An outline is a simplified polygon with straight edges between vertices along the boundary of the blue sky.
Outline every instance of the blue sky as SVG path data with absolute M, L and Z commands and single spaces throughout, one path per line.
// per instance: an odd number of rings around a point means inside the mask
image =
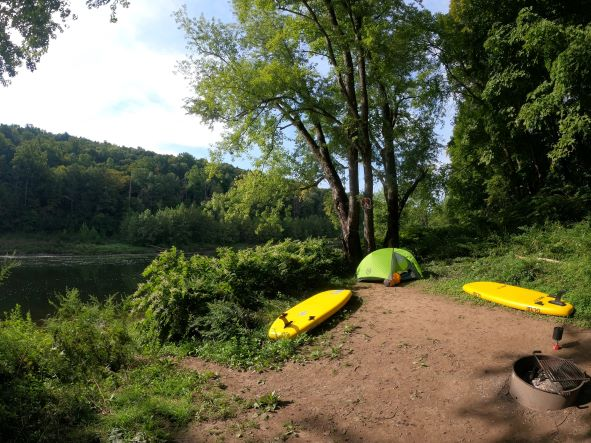
M 139 147 L 161 153 L 177 154 L 186 151 L 197 157 L 207 158 L 210 146 L 219 139 L 222 127 L 208 128 L 201 124 L 197 116 L 188 116 L 182 107 L 184 99 L 190 95 L 189 87 L 181 75 L 175 73 L 175 64 L 185 56 L 185 43 L 183 34 L 178 29 L 171 14 L 186 3 L 190 14 L 194 16 L 204 15 L 226 21 L 232 20 L 230 1 L 220 0 L 132 0 L 130 8 L 119 10 L 117 25 L 109 22 L 109 8 L 87 11 L 83 0 L 71 0 L 71 8 L 80 17 L 51 43 L 48 53 L 43 56 L 37 70 L 32 73 L 22 69 L 8 87 L 0 87 L 0 123 L 24 125 L 29 124 L 54 133 L 64 133 L 130 147 Z M 432 11 L 447 12 L 449 0 L 423 0 L 423 5 Z M 440 141 L 446 143 L 450 133 L 449 115 L 446 125 L 440 129 Z

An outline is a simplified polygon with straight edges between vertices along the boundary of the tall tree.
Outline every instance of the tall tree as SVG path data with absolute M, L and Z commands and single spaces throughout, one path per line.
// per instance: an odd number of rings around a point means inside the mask
M 46 186 L 44 186 L 50 175 L 47 160 L 47 154 L 41 146 L 39 140 L 32 140 L 22 144 L 16 149 L 12 162 L 12 166 L 17 183 L 20 183 L 20 189 L 18 193 L 23 207 L 26 208 L 30 206 L 30 197 L 32 193 L 36 198 L 41 198 L 41 192 L 47 192 Z
M 234 7 L 238 22 L 231 24 L 188 18 L 186 11 L 179 11 L 177 18 L 186 33 L 192 54 L 180 65 L 194 86 L 194 96 L 187 101 L 187 109 L 209 123 L 222 121 L 228 129 L 221 147 L 230 151 L 258 148 L 264 157 L 295 147 L 289 155 L 303 162 L 315 161 L 315 169 L 330 187 L 341 230 L 344 251 L 352 262 L 358 261 L 362 254 L 360 235 L 360 201 L 364 202 L 365 237 L 368 250 L 375 248 L 372 205 L 375 168 L 379 168 L 390 198 L 389 217 L 394 219 L 388 241 L 397 242 L 399 216 L 404 203 L 398 196 L 400 162 L 427 163 L 431 153 L 438 147 L 434 144 L 425 156 L 399 155 L 397 143 L 410 122 L 415 122 L 419 104 L 423 103 L 435 111 L 439 92 L 438 72 L 427 52 L 429 14 L 398 0 L 381 1 L 371 0 L 346 1 L 342 0 L 235 0 Z M 360 162 L 363 168 L 364 192 L 360 195 Z
M 591 193 L 591 157 L 588 149 L 591 133 L 591 91 L 587 86 L 590 81 L 591 15 L 590 0 L 559 2 L 547 0 L 524 0 L 512 2 L 501 2 L 489 0 L 452 0 L 449 15 L 440 17 L 441 33 L 441 58 L 458 95 L 459 105 L 453 139 L 448 151 L 452 162 L 449 201 L 453 213 L 470 219 L 495 220 L 501 225 L 515 225 L 548 218 L 566 218 L 580 216 L 584 201 Z

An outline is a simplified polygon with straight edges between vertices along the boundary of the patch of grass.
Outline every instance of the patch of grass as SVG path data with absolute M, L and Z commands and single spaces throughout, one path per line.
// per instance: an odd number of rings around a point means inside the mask
M 475 298 L 463 293 L 462 286 L 470 281 L 496 281 L 549 293 L 553 293 L 564 288 L 567 292 L 564 298 L 575 306 L 575 314 L 570 321 L 583 327 L 591 327 L 591 243 L 591 226 L 589 220 L 570 226 L 552 224 L 542 227 L 523 228 L 521 233 L 501 240 L 481 251 L 481 256 L 459 258 L 451 260 L 439 260 L 427 264 L 431 277 L 421 283 L 428 291 L 448 295 L 461 300 L 470 300 L 476 302 Z
M 173 361 L 158 360 L 141 364 L 137 367 L 115 375 L 105 382 L 105 390 L 108 397 L 96 426 L 97 433 L 104 438 L 116 431 L 127 440 L 132 440 L 134 436 L 143 435 L 152 440 L 169 440 L 174 432 L 186 425 L 199 413 L 206 411 L 204 417 L 233 416 L 233 412 L 220 414 L 220 410 L 228 410 L 227 395 L 220 393 L 220 389 L 212 381 L 213 374 L 200 374 L 194 371 L 180 369 Z
M 287 361 L 296 355 L 298 348 L 304 344 L 310 342 L 311 338 L 307 334 L 300 335 L 292 339 L 269 340 L 266 335 L 266 330 L 261 329 L 252 332 L 249 336 L 237 336 L 225 341 L 206 341 L 199 344 L 194 350 L 194 354 L 206 360 L 216 362 L 233 368 L 257 370 L 276 369 L 280 367 Z
M 274 391 L 270 392 L 270 393 L 262 395 L 252 402 L 251 407 L 258 410 L 266 412 L 273 412 L 279 408 L 282 403 L 278 394 Z
M 241 399 L 228 395 L 212 373 L 202 374 L 180 368 L 176 359 L 164 357 L 156 352 L 144 353 L 132 332 L 131 320 L 122 307 L 111 300 L 101 304 L 96 301 L 81 302 L 76 291 L 72 290 L 58 299 L 57 314 L 44 325 L 35 324 L 29 316 L 23 316 L 18 308 L 0 322 L 0 441 L 42 442 L 47 441 L 77 442 L 82 441 L 156 441 L 171 440 L 178 430 L 195 418 L 202 420 L 231 418 L 246 406 Z M 173 350 L 170 344 L 164 351 L 168 354 L 183 354 L 187 349 Z

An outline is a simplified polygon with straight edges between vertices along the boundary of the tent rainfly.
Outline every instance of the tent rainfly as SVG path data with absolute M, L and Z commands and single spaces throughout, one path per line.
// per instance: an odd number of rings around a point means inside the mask
M 395 272 L 401 274 L 408 272 L 406 278 L 423 278 L 423 273 L 418 263 L 414 257 L 409 251 L 398 248 L 383 248 L 372 252 L 365 257 L 360 263 L 357 268 L 356 275 L 358 281 L 379 281 L 390 280 Z

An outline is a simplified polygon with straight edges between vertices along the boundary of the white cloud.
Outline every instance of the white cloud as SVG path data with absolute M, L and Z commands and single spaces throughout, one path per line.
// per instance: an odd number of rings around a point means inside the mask
M 119 10 L 117 24 L 109 23 L 110 8 L 88 11 L 83 0 L 72 0 L 72 10 L 80 17 L 52 41 L 48 52 L 41 60 L 36 71 L 30 72 L 23 69 L 8 87 L 0 87 L 0 123 L 25 125 L 29 124 L 54 133 L 68 132 L 72 135 L 165 153 L 189 152 L 199 157 L 208 155 L 206 149 L 220 139 L 221 127 L 211 130 L 201 124 L 197 116 L 187 116 L 182 103 L 191 93 L 184 77 L 174 74 L 176 62 L 185 57 L 185 44 L 182 32 L 178 30 L 171 14 L 183 4 L 185 0 L 133 0 L 129 8 Z M 192 0 L 189 6 L 189 13 L 194 16 L 202 14 L 226 21 L 231 20 L 231 8 L 228 1 Z M 424 6 L 432 10 L 447 10 L 448 0 L 424 0 Z
M 65 132 L 90 139 L 163 152 L 171 152 L 172 146 L 206 148 L 219 139 L 220 130 L 211 131 L 194 116 L 188 116 L 182 107 L 184 98 L 191 94 L 183 77 L 174 73 L 175 63 L 184 57 L 184 39 L 170 14 L 180 6 L 180 1 L 157 0 L 132 2 L 130 8 L 119 10 L 117 24 L 109 23 L 109 8 L 88 11 L 80 0 L 71 3 L 79 18 L 52 42 L 48 52 L 42 59 L 35 72 L 21 71 L 8 87 L 0 89 L 0 123 L 30 124 L 52 132 Z

